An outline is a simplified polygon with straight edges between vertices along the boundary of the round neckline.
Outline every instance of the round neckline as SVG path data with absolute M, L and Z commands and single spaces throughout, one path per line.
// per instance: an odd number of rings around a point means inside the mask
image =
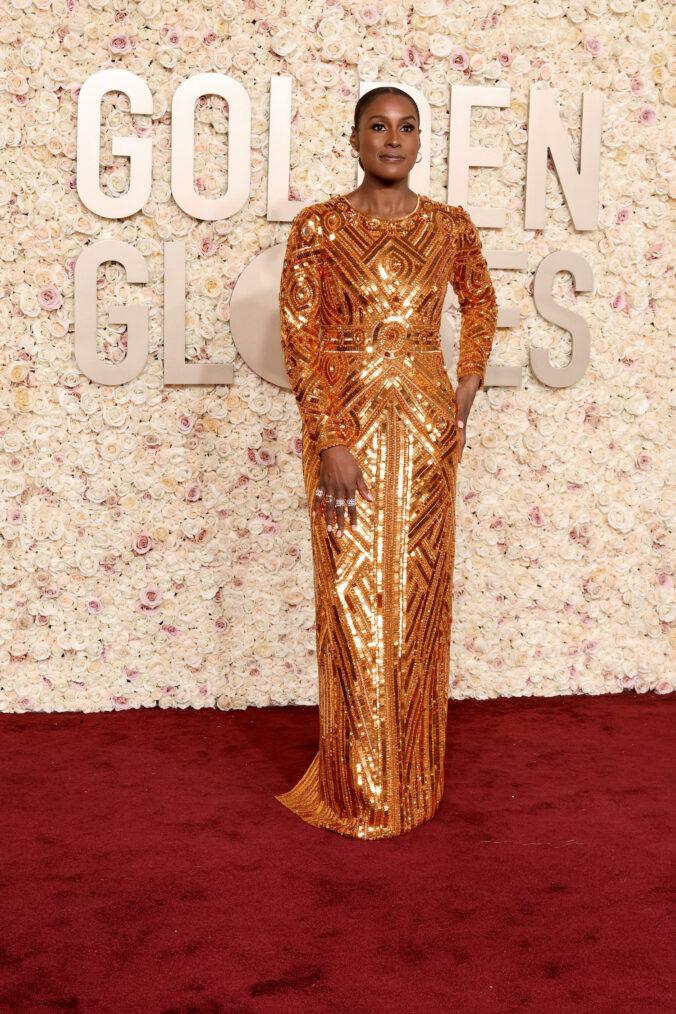
M 394 218 L 383 218 L 366 213 L 357 208 L 343 195 L 339 195 L 340 199 L 346 204 L 348 208 L 356 214 L 373 221 L 384 223 L 395 223 L 405 221 L 409 219 L 419 211 L 421 204 L 421 195 L 418 193 L 416 206 L 413 210 L 405 215 Z

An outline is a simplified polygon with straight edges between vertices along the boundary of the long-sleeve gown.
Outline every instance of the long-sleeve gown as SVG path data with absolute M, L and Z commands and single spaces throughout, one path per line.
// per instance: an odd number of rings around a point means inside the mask
M 342 194 L 301 209 L 291 224 L 280 284 L 280 325 L 285 363 L 302 421 L 302 466 L 310 518 L 314 571 L 320 736 L 318 752 L 297 784 L 275 798 L 310 824 L 350 837 L 371 839 L 401 835 L 433 817 L 442 798 L 449 681 L 458 435 L 455 422 L 455 393 L 444 364 L 439 333 L 443 303 L 449 281 L 457 295 L 462 316 L 457 377 L 473 372 L 483 379 L 497 323 L 497 303 L 476 227 L 463 207 L 447 205 L 420 194 L 415 211 L 399 219 L 382 219 L 359 212 Z M 312 519 L 323 448 L 343 443 L 360 465 L 373 502 L 356 493 L 358 523 L 351 531 L 346 504 L 342 538 L 328 531 L 322 510 Z

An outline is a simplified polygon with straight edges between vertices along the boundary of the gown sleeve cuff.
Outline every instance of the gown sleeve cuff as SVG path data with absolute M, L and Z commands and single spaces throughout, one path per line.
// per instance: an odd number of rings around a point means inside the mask
M 316 451 L 318 455 L 324 450 L 332 446 L 342 445 L 347 446 L 345 436 L 340 433 L 338 428 L 330 419 L 321 430 L 315 442 Z
M 457 374 L 457 378 L 458 380 L 467 375 L 477 375 L 479 378 L 479 385 L 477 390 L 481 390 L 484 385 L 485 368 L 478 365 L 470 364 L 466 364 L 458 367 Z

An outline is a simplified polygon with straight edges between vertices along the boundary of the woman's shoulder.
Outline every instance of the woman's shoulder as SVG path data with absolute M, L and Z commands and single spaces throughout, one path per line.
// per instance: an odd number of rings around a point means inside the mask
M 454 223 L 465 220 L 468 216 L 466 209 L 461 205 L 454 206 L 443 202 L 434 200 L 430 198 L 425 198 L 429 211 L 435 214 L 440 218 L 447 222 Z
M 477 228 L 466 208 L 462 205 L 452 205 L 436 201 L 431 201 L 433 209 L 432 215 L 439 224 L 439 227 L 447 230 L 449 237 L 453 244 L 463 246 L 469 243 L 475 245 L 480 242 Z
M 292 221 L 292 229 L 299 232 L 306 241 L 314 240 L 316 242 L 320 241 L 324 234 L 327 221 L 327 214 L 336 210 L 336 198 L 329 198 L 324 200 L 305 205 L 297 212 Z
M 291 222 L 290 237 L 305 245 L 317 246 L 321 244 L 322 236 L 322 218 L 327 201 L 305 205 L 297 211 Z
M 316 222 L 321 219 L 324 213 L 331 208 L 333 199 L 329 199 L 305 205 L 297 212 L 293 219 L 293 223 L 303 224 L 310 221 Z

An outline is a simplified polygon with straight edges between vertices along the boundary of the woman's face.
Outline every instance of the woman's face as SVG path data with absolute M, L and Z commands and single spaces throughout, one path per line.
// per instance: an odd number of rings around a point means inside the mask
M 415 163 L 420 146 L 420 136 L 415 108 L 410 100 L 403 96 L 395 94 L 384 94 L 376 97 L 366 105 L 361 115 L 358 132 L 353 127 L 350 139 L 351 146 L 359 153 L 365 172 L 386 180 L 398 180 L 407 176 Z

